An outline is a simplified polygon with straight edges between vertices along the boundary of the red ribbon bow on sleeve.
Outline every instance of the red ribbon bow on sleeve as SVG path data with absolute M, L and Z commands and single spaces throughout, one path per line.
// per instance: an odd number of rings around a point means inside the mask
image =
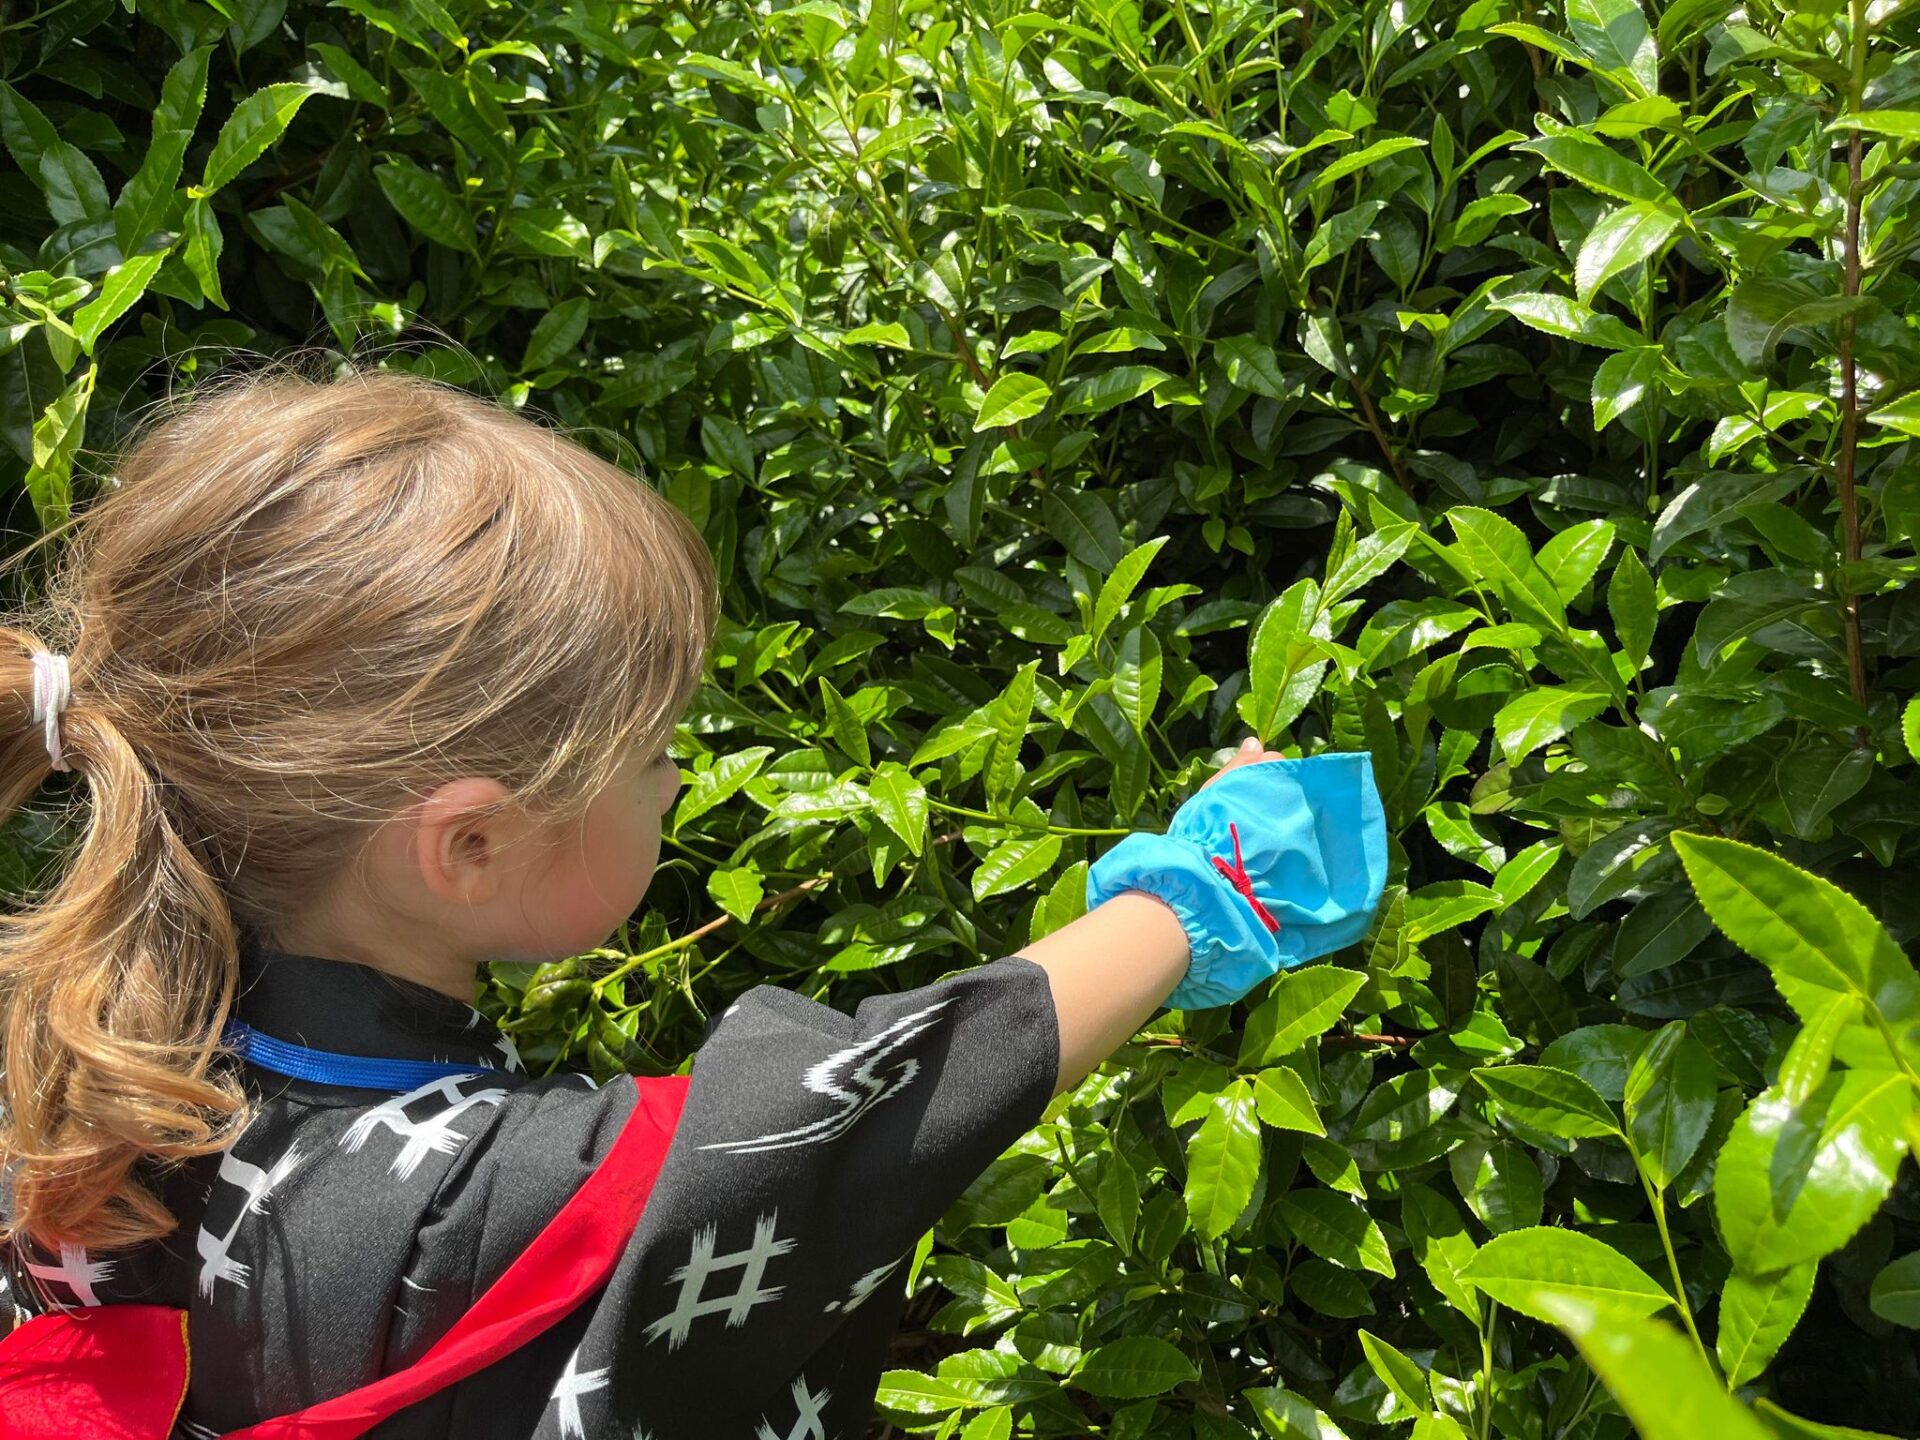
M 1229 825 L 1234 851 L 1234 860 L 1231 866 L 1220 856 L 1210 857 L 1213 865 L 1251 905 L 1256 915 L 1270 932 L 1277 933 L 1280 929 L 1280 923 L 1267 909 L 1255 894 L 1252 882 L 1244 867 L 1236 825 Z

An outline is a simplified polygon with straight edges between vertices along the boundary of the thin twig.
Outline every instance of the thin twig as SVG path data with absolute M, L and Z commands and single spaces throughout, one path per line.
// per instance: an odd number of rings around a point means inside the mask
M 1392 445 L 1378 415 L 1371 396 L 1364 382 L 1356 375 L 1351 375 L 1350 382 L 1363 411 L 1368 426 L 1393 470 L 1397 481 L 1403 490 L 1409 489 L 1407 474 L 1402 461 Z
M 1324 1042 L 1338 1047 L 1349 1048 L 1377 1044 L 1399 1049 L 1411 1048 L 1420 1038 L 1372 1032 L 1336 1032 L 1323 1037 Z
M 1855 348 L 1856 314 L 1851 310 L 1842 317 L 1839 340 L 1839 362 L 1842 383 L 1840 452 L 1838 463 L 1845 560 L 1849 566 L 1857 565 L 1863 552 L 1856 486 L 1856 469 L 1859 417 Z M 1863 132 L 1858 127 L 1849 132 L 1847 209 L 1844 254 L 1843 297 L 1858 297 L 1861 286 L 1860 224 L 1863 194 L 1862 164 Z M 1844 625 L 1851 689 L 1854 700 L 1864 709 L 1869 705 L 1858 599 L 1851 578 L 1844 584 Z M 1851 0 L 1854 64 L 1849 108 L 1857 110 L 1862 102 L 1866 49 L 1864 0 Z M 1868 726 L 1856 726 L 1856 742 L 1863 749 L 1872 744 Z

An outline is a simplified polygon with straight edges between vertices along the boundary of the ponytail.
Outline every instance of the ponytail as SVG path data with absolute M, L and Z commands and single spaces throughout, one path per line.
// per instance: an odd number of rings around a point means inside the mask
M 245 1099 L 232 1075 L 210 1069 L 238 979 L 236 929 L 220 884 L 178 834 L 156 783 L 105 707 L 88 693 L 85 663 L 73 665 L 71 701 L 57 719 L 65 764 L 84 777 L 85 812 L 79 844 L 52 890 L 20 913 L 0 916 L 0 1044 L 4 1044 L 0 1146 L 13 1199 L 5 1239 L 24 1233 L 40 1244 L 73 1243 L 99 1249 L 130 1245 L 168 1234 L 176 1223 L 138 1168 L 142 1160 L 177 1161 L 224 1148 L 244 1119 Z M 34 668 L 26 653 L 46 647 L 26 632 L 0 625 L 0 813 L 12 814 L 54 770 L 41 725 L 33 722 Z

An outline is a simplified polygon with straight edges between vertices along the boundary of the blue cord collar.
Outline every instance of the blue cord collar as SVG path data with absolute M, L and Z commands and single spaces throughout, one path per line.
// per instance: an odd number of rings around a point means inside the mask
M 227 1021 L 222 1041 L 246 1062 L 261 1069 L 303 1081 L 352 1088 L 405 1092 L 451 1077 L 506 1073 L 493 1066 L 395 1058 L 365 1057 L 321 1050 L 268 1036 L 237 1019 Z

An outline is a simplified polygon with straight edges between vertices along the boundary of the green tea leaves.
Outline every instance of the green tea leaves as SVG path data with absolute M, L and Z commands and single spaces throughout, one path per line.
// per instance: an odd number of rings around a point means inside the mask
M 1467 1280 L 1491 1299 L 1541 1320 L 1555 1320 L 1555 1302 L 1569 1300 L 1583 1302 L 1608 1311 L 1638 1316 L 1650 1315 L 1672 1304 L 1671 1296 L 1634 1263 L 1601 1241 L 1577 1231 L 1541 1227 L 1498 1234 L 1481 1247 L 1462 1272 Z

